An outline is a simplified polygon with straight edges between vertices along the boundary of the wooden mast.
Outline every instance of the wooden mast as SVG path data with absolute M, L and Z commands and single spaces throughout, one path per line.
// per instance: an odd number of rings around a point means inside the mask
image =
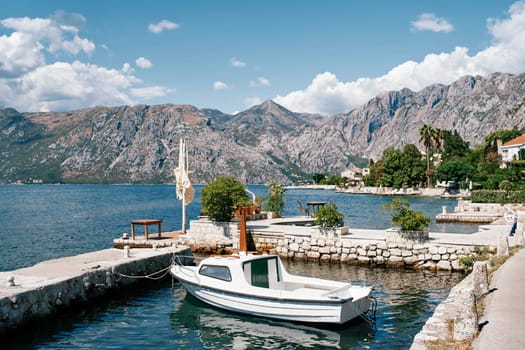
M 248 249 L 247 248 L 247 242 L 246 221 L 246 209 L 247 208 L 244 207 L 240 208 L 240 220 L 239 227 L 240 231 L 239 248 L 239 254 L 247 254 Z

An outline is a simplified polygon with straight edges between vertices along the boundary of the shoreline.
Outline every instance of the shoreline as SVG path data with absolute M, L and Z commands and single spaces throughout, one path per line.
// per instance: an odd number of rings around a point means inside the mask
M 405 196 L 428 197 L 453 198 L 466 198 L 470 197 L 470 192 L 467 190 L 461 190 L 457 193 L 452 194 L 447 192 L 445 188 L 425 188 L 415 189 L 411 188 L 403 189 L 396 189 L 388 187 L 354 187 L 352 188 L 336 188 L 335 191 L 339 193 L 352 194 L 364 194 L 384 196 Z

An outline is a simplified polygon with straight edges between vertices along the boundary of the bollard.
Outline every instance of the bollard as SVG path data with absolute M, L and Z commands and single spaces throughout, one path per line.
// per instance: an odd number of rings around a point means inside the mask
M 473 264 L 472 278 L 472 282 L 473 292 L 476 297 L 479 297 L 489 291 L 488 275 L 487 268 L 487 261 L 478 261 Z
M 476 306 L 476 298 L 471 288 L 463 288 L 458 294 L 461 300 L 458 300 L 458 306 L 457 313 L 454 319 L 453 339 L 458 341 L 470 339 L 474 337 L 478 331 L 478 318 Z
M 519 231 L 516 231 L 515 236 L 516 241 L 515 241 L 518 246 L 523 246 L 525 245 L 525 241 L 524 234 L 523 230 Z
M 518 211 L 517 213 L 518 219 L 516 233 L 515 232 L 516 238 L 516 243 L 521 246 L 525 245 L 525 240 L 524 236 L 525 232 L 524 233 L 525 223 L 525 211 Z
M 126 245 L 125 247 L 124 245 L 124 256 L 125 258 L 129 258 L 130 256 L 130 247 Z
M 509 249 L 508 234 L 503 233 L 499 235 L 498 241 L 497 252 L 497 256 L 509 256 Z
M 9 276 L 7 279 L 7 286 L 10 287 L 15 286 L 15 280 L 14 276 Z

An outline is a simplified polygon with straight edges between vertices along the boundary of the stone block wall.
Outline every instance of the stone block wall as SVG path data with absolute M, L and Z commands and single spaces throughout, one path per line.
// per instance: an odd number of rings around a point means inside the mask
M 353 263 L 368 265 L 380 265 L 396 267 L 409 267 L 433 270 L 464 270 L 459 262 L 460 258 L 472 254 L 474 247 L 466 246 L 439 246 L 426 243 L 394 242 L 362 240 L 345 238 L 320 238 L 314 239 L 303 237 L 286 236 L 279 240 L 275 252 L 283 258 L 296 259 L 308 259 L 328 262 Z
M 473 203 L 469 200 L 458 199 L 458 203 L 454 209 L 454 213 L 470 212 L 493 213 L 497 213 L 502 215 L 507 213 L 511 210 L 514 211 L 525 210 L 524 206 L 521 204 L 509 204 L 505 205 L 497 203 Z
M 441 246 L 423 242 L 424 238 L 413 241 L 401 237 L 397 234 L 390 232 L 386 235 L 386 240 L 375 240 L 354 239 L 341 235 L 338 231 L 328 234 L 320 234 L 318 230 L 307 231 L 303 234 L 286 234 L 278 232 L 248 230 L 249 248 L 251 243 L 259 253 L 272 253 L 287 259 L 298 259 L 319 260 L 323 262 L 344 263 L 354 263 L 366 265 L 381 265 L 389 267 L 407 267 L 419 269 L 456 271 L 465 269 L 460 263 L 458 259 L 473 254 L 474 246 Z M 236 224 L 231 224 L 224 232 L 229 231 L 228 237 L 219 230 L 211 234 L 205 233 L 213 231 L 213 222 L 201 223 L 202 227 L 192 222 L 191 229 L 182 243 L 191 247 L 192 251 L 202 253 L 229 254 L 238 251 L 239 233 Z
M 215 222 L 207 220 L 197 220 L 195 221 L 191 221 L 190 228 L 187 233 L 186 237 L 181 237 L 181 243 L 190 247 L 192 251 L 202 253 L 224 253 L 228 254 L 232 252 L 234 241 L 238 242 L 239 235 L 238 222 Z

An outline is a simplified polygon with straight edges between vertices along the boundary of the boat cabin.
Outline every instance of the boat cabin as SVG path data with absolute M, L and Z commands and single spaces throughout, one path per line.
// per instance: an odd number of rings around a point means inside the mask
M 253 286 L 267 288 L 278 289 L 279 282 L 281 281 L 281 272 L 280 263 L 277 256 L 257 256 L 257 259 L 250 259 L 242 263 L 242 274 L 247 282 Z M 221 258 L 223 257 L 201 264 L 199 271 L 199 275 L 218 279 L 223 281 L 232 282 L 232 275 L 237 275 L 236 269 L 239 265 L 233 263 L 235 258 Z

